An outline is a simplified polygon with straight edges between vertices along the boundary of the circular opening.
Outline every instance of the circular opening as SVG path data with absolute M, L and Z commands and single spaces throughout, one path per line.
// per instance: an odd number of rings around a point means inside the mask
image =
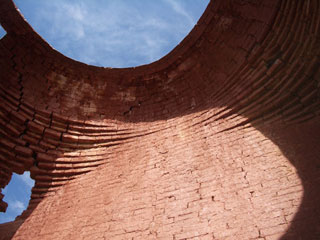
M 118 67 L 133 67 L 154 62 L 169 53 L 189 33 L 205 10 L 209 0 L 160 0 L 156 1 L 144 0 L 110 0 L 106 1 L 98 0 L 72 0 L 68 1 L 62 0 L 49 1 L 15 0 L 15 3 L 31 26 L 54 48 L 66 56 L 84 63 L 97 66 Z
M 31 194 L 31 190 L 34 185 L 34 180 L 30 178 L 30 172 L 25 172 L 21 175 L 13 173 L 11 180 L 7 186 L 1 191 L 4 195 L 3 200 L 9 205 L 5 213 L 0 213 L 0 224 L 12 221 L 14 221 L 16 217 L 20 215 L 28 206 Z

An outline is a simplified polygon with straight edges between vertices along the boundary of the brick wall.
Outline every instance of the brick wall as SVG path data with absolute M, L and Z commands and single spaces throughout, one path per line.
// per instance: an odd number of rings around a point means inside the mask
M 21 173 L 30 171 L 35 183 L 28 209 L 13 222 L 0 225 L 0 239 L 242 239 L 318 239 L 320 235 L 320 177 L 319 144 L 320 140 L 319 109 L 320 64 L 319 57 L 320 7 L 318 1 L 212 1 L 193 30 L 170 54 L 156 62 L 135 68 L 119 69 L 93 67 L 69 59 L 52 49 L 25 21 L 9 0 L 0 1 L 0 22 L 8 34 L 0 41 L 0 137 L 0 185 L 3 189 L 10 180 L 12 172 Z M 1 196 L 0 210 L 5 211 L 6 205 Z

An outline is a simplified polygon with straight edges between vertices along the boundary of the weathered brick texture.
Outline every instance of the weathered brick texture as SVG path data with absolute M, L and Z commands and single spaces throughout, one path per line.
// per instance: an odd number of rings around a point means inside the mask
M 10 0 L 0 0 L 0 21 L 7 33 L 0 41 L 0 187 L 5 188 L 14 172 L 30 171 L 35 183 L 27 210 L 13 222 L 0 225 L 0 239 L 242 239 L 270 240 L 275 239 L 320 239 L 320 66 L 320 6 L 318 0 L 272 0 L 264 1 L 216 0 L 210 3 L 195 28 L 171 53 L 156 62 L 135 68 L 117 69 L 93 67 L 69 59 L 53 49 L 25 22 Z M 0 210 L 4 212 L 7 206 L 0 193 Z

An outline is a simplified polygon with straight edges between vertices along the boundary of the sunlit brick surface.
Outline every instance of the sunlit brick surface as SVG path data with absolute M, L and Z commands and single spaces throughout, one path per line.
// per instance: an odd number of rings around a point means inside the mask
M 319 51 L 320 6 L 318 1 L 230 1 L 218 0 L 211 2 L 193 31 L 168 55 L 157 62 L 136 68 L 120 69 L 100 68 L 86 65 L 67 58 L 54 50 L 32 30 L 9 0 L 2 0 L 0 4 L 0 22 L 8 34 L 0 41 L 0 126 L 0 185 L 3 189 L 10 180 L 12 172 L 21 173 L 28 170 L 36 181 L 27 210 L 13 222 L 0 225 L 0 239 L 251 239 L 320 239 L 320 123 L 320 90 Z M 0 209 L 5 211 L 7 204 L 1 200 Z

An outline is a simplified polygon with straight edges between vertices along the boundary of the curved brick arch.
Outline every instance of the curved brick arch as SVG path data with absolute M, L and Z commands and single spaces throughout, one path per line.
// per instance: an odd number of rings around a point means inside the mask
M 316 239 L 319 235 L 319 150 L 319 5 L 317 1 L 211 1 L 198 24 L 186 39 L 168 55 L 154 63 L 136 68 L 122 69 L 108 69 L 89 66 L 69 59 L 54 50 L 33 31 L 16 10 L 11 1 L 1 1 L 0 6 L 0 21 L 8 34 L 0 41 L 1 52 L 1 188 L 8 183 L 12 172 L 30 171 L 36 182 L 28 209 L 14 222 L 0 225 L 3 238 L 57 238 L 156 239 L 279 239 Z

